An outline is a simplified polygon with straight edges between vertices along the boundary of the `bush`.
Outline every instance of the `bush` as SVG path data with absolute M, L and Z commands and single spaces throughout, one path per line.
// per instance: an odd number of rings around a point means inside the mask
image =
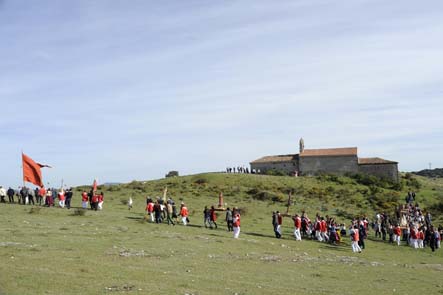
M 406 186 L 414 190 L 419 190 L 422 186 L 420 182 L 414 177 L 413 177 L 411 173 L 406 173 L 406 175 L 402 177 L 402 185 L 405 186 Z
M 285 198 L 281 195 L 277 194 L 267 191 L 260 191 L 254 188 L 248 191 L 247 190 L 247 194 L 251 195 L 252 198 L 256 200 L 263 201 L 282 202 L 286 201 L 285 200 Z
M 432 214 L 439 215 L 443 214 L 443 201 L 441 201 L 433 205 L 428 209 L 434 213 Z
M 274 169 L 269 169 L 271 170 L 267 170 L 265 174 L 267 175 L 276 176 L 288 176 L 288 173 L 282 170 Z
M 169 171 L 168 174 L 165 175 L 166 178 L 171 177 L 177 177 L 179 176 L 179 172 L 177 171 Z
M 199 184 L 200 185 L 208 183 L 208 180 L 206 178 L 200 177 L 194 180 L 195 185 L 196 184 Z

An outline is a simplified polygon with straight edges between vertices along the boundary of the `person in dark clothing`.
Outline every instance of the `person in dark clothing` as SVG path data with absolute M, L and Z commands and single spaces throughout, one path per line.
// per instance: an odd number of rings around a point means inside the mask
M 161 206 L 157 200 L 155 204 L 154 205 L 155 222 L 158 223 L 162 223 L 162 213 Z
M 93 199 L 94 193 L 92 189 L 91 189 L 89 193 L 88 192 L 88 197 L 91 210 L 94 210 L 94 205 L 92 199 Z
M 39 190 L 39 189 L 37 186 L 34 191 L 34 196 L 35 194 L 37 204 L 41 205 Z
M 20 191 L 21 201 L 22 199 L 22 204 L 25 205 L 26 203 L 26 198 L 28 194 L 27 189 L 26 187 L 22 187 Z
M 226 215 L 225 219 L 227 224 L 228 232 L 231 231 L 233 231 L 233 216 L 232 212 L 228 206 L 226 213 Z
M 358 243 L 361 249 L 365 249 L 365 245 L 364 241 L 366 238 L 366 230 L 363 224 L 360 224 L 359 227 L 359 239 Z
M 431 232 L 430 241 L 429 241 L 432 252 L 434 252 L 437 247 L 437 241 L 435 231 L 433 226 L 431 226 L 430 230 Z
M 276 238 L 281 238 L 281 235 L 278 229 L 279 222 L 278 221 L 278 214 L 276 212 L 272 212 L 272 223 L 274 231 Z
M 14 203 L 14 198 L 15 192 L 10 186 L 8 190 L 7 189 L 7 194 L 9 201 L 9 203 Z
M 73 196 L 73 194 L 71 187 L 66 193 L 66 205 L 67 209 L 70 209 L 71 205 L 71 201 Z
M 204 224 L 205 228 L 211 227 L 211 222 L 210 211 L 207 207 L 206 205 L 203 212 L 204 218 Z

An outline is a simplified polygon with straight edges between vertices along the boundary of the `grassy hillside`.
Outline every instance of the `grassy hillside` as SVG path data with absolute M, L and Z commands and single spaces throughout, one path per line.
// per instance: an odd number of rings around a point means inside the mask
M 278 293 L 317 294 L 352 294 L 397 293 L 408 294 L 412 288 L 433 294 L 442 290 L 441 277 L 443 270 L 443 251 L 415 250 L 405 246 L 397 247 L 376 240 L 367 242 L 367 248 L 362 254 L 352 254 L 348 239 L 340 246 L 331 246 L 308 240 L 297 242 L 291 237 L 292 221 L 285 217 L 283 239 L 278 240 L 273 237 L 270 213 L 274 210 L 284 211 L 288 190 L 294 191 L 295 203 L 290 209 L 291 214 L 305 209 L 311 217 L 317 213 L 336 216 L 338 220 L 349 224 L 349 216 L 365 214 L 370 217 L 378 210 L 391 210 L 391 205 L 403 199 L 408 187 L 400 191 L 360 184 L 354 179 L 339 177 L 298 178 L 252 175 L 226 174 L 201 174 L 189 176 L 103 187 L 105 198 L 104 210 L 100 212 L 88 211 L 85 216 L 73 215 L 74 210 L 51 208 L 34 209 L 30 206 L 0 204 L 0 262 L 0 294 L 111 294 L 115 293 L 144 294 L 262 294 Z M 178 202 L 185 201 L 191 212 L 191 225 L 186 227 L 151 224 L 144 219 L 145 196 L 160 197 L 166 184 L 170 195 Z M 224 195 L 224 199 L 228 206 L 242 208 L 242 231 L 237 241 L 226 230 L 220 214 L 219 230 L 204 229 L 202 213 L 203 206 L 217 204 L 220 190 Z M 421 187 L 416 197 L 423 207 L 431 207 L 441 202 L 443 194 L 443 182 L 417 177 Z M 80 188 L 76 190 L 73 202 L 75 206 L 80 206 Z M 134 201 L 134 208 L 130 212 L 125 204 L 130 195 Z

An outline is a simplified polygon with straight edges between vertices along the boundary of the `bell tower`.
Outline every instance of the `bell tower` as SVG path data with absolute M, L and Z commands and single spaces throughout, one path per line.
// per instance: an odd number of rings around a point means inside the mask
M 300 154 L 303 153 L 304 149 L 304 142 L 303 138 L 300 138 L 299 143 L 299 152 Z

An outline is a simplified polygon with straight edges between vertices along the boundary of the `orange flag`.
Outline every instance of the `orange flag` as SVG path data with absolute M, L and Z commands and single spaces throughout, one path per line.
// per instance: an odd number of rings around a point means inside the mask
M 94 179 L 93 186 L 92 185 L 93 189 L 92 187 L 94 193 L 97 189 L 98 184 L 96 179 Z
M 34 184 L 38 186 L 43 187 L 43 183 L 41 173 L 41 168 L 43 167 L 47 167 L 51 168 L 50 166 L 37 163 L 29 157 L 22 153 L 23 178 L 23 180 Z

